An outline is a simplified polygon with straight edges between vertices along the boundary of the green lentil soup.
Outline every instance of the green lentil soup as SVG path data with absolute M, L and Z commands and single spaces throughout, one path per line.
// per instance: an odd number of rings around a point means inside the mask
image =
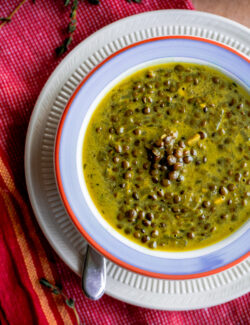
M 136 72 L 115 86 L 98 105 L 88 125 L 83 146 L 83 165 L 85 181 L 92 200 L 102 216 L 122 235 L 145 247 L 168 251 L 182 251 L 196 249 L 215 243 L 229 235 L 246 222 L 250 214 L 249 198 L 250 192 L 250 133 L 249 129 L 250 115 L 250 96 L 241 86 L 220 72 L 208 66 L 185 63 L 172 63 L 154 66 Z

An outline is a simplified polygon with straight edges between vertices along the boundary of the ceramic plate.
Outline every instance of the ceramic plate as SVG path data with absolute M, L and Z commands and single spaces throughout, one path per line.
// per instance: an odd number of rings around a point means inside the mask
M 210 39 L 235 49 L 244 56 L 249 56 L 249 30 L 238 24 L 223 18 L 208 14 L 188 11 L 171 10 L 147 13 L 127 18 L 104 28 L 87 39 L 83 42 L 67 56 L 54 72 L 41 93 L 32 116 L 27 137 L 25 160 L 26 179 L 31 202 L 39 223 L 45 234 L 53 247 L 62 258 L 73 270 L 79 274 L 81 269 L 81 261 L 85 248 L 85 241 L 75 228 L 66 213 L 60 199 L 55 182 L 54 165 L 54 139 L 61 116 L 70 98 L 78 86 L 95 67 L 114 53 L 136 43 L 158 37 L 173 35 L 186 35 Z M 173 309 L 178 310 L 199 308 L 225 302 L 249 291 L 250 265 L 249 258 L 222 272 L 198 279 L 180 280 L 173 281 L 167 280 L 155 279 L 130 272 L 108 261 L 108 270 L 107 293 L 119 299 L 142 306 L 161 309 Z M 228 253 L 218 256 L 218 261 L 211 261 L 215 255 L 211 255 L 209 260 L 206 260 L 204 269 L 201 262 L 196 265 L 191 263 L 191 270 L 177 272 L 173 266 L 165 265 L 169 268 L 165 274 L 162 268 L 156 269 L 145 265 L 141 269 L 154 273 L 182 276 L 198 273 L 208 272 L 231 262 L 247 254 L 249 239 L 244 236 L 244 245 L 240 244 L 235 250 L 233 258 Z M 148 46 L 154 42 L 149 41 L 144 43 Z M 154 256 L 156 262 L 160 257 Z M 235 251 L 242 250 L 240 255 Z M 137 50 L 140 46 L 132 47 Z M 128 265 L 135 265 L 129 261 Z

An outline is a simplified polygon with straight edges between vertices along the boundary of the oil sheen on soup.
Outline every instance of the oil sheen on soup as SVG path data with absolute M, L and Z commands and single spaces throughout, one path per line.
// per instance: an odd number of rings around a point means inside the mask
M 250 94 L 233 80 L 215 69 L 207 66 L 180 62 L 152 66 L 134 73 L 115 86 L 102 100 L 94 112 L 88 125 L 83 144 L 83 164 L 84 176 L 89 193 L 98 211 L 115 230 L 132 241 L 147 248 L 168 251 L 181 251 L 197 249 L 215 243 L 231 234 L 248 220 L 250 213 L 249 197 L 250 191 Z

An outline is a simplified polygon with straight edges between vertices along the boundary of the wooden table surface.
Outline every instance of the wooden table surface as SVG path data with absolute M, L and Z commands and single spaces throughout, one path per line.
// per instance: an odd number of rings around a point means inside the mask
M 250 28 L 250 0 L 191 0 L 196 10 L 203 11 L 223 16 L 238 22 Z

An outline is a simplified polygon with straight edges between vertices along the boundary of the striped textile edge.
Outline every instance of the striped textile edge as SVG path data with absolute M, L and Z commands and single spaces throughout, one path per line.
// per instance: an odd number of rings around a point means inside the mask
M 14 318 L 25 320 L 25 324 L 37 324 L 38 320 L 42 324 L 75 324 L 75 317 L 73 311 L 66 306 L 61 296 L 57 296 L 42 288 L 39 282 L 40 278 L 44 277 L 51 283 L 57 283 L 58 275 L 52 264 L 40 238 L 39 230 L 32 217 L 32 213 L 15 186 L 14 179 L 12 174 L 8 167 L 8 159 L 0 147 L 0 209 L 1 213 L 0 226 L 0 249 L 1 263 L 5 263 L 4 273 L 0 282 L 0 291 L 2 294 L 0 298 L 0 316 L 8 322 L 8 315 L 3 315 L 3 310 L 12 313 L 10 319 L 13 319 L 13 311 L 14 309 L 12 297 L 16 297 L 15 300 L 23 305 L 22 315 L 16 314 Z M 4 299 L 4 296 L 8 296 L 12 299 Z M 9 291 L 13 291 L 11 296 Z

